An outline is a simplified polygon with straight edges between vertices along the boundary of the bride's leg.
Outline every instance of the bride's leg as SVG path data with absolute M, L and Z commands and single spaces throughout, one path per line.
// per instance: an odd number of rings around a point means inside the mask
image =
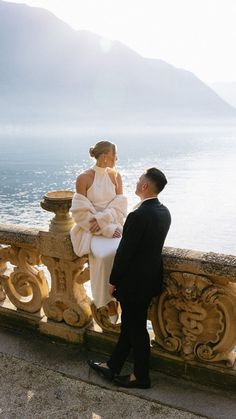
M 120 239 L 109 239 L 99 236 L 93 236 L 91 243 L 91 252 L 89 256 L 90 272 L 91 288 L 94 302 L 97 308 L 108 305 L 109 315 L 117 315 L 117 304 L 110 296 L 108 290 L 109 279 L 114 259 L 115 253 L 119 243 Z

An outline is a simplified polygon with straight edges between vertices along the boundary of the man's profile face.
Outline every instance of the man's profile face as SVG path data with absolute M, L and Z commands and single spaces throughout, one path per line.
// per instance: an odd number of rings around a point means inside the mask
M 146 181 L 145 175 L 143 175 L 145 174 L 141 175 L 137 182 L 136 187 L 136 189 L 135 194 L 140 197 L 141 197 L 143 192 L 143 188 L 144 184 L 148 183 Z

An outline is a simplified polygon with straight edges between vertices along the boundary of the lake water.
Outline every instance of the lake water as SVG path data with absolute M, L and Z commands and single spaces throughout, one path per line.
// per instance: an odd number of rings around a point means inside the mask
M 59 128 L 43 129 L 39 127 L 18 128 L 4 127 L 0 133 L 0 196 L 1 200 L 0 215 L 0 222 L 29 225 L 46 228 L 52 215 L 41 209 L 40 202 L 46 191 L 67 189 L 74 190 L 76 176 L 93 163 L 87 154 L 89 146 L 100 140 L 105 138 L 116 143 L 118 147 L 118 168 L 123 177 L 124 191 L 129 200 L 129 211 L 139 201 L 134 192 L 137 179 L 147 167 L 157 166 L 164 171 L 168 179 L 168 184 L 159 197 L 161 202 L 168 206 L 172 215 L 172 225 L 165 245 L 198 250 L 211 251 L 236 255 L 236 126 L 199 126 L 192 127 L 164 127 L 157 129 L 139 129 L 135 132 L 129 129 L 113 129 L 90 128 L 81 130 L 71 127 L 67 129 Z

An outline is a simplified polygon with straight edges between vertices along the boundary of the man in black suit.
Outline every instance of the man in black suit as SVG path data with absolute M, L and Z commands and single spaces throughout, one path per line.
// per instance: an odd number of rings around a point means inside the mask
M 155 168 L 150 168 L 138 179 L 136 193 L 141 199 L 138 208 L 129 214 L 125 223 L 122 237 L 115 258 L 110 278 L 110 294 L 116 297 L 120 303 L 122 311 L 121 322 L 121 333 L 115 349 L 107 363 L 88 362 L 91 367 L 105 377 L 112 380 L 120 386 L 131 388 L 150 388 L 150 382 L 149 373 L 150 341 L 146 325 L 148 308 L 152 298 L 160 293 L 162 288 L 162 259 L 161 254 L 164 242 L 170 226 L 171 220 L 169 210 L 159 202 L 157 196 L 163 189 L 167 182 L 165 175 L 159 170 Z M 129 376 L 118 376 L 131 349 L 133 350 L 134 370 Z

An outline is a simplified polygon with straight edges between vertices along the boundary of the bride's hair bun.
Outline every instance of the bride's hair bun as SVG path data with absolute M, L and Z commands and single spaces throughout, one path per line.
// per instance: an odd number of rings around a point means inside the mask
M 92 146 L 89 148 L 89 152 L 90 156 L 95 158 L 96 160 L 102 153 L 106 154 L 112 149 L 115 154 L 116 152 L 116 145 L 108 141 L 101 141 Z
M 94 147 L 93 146 L 89 148 L 89 153 L 91 157 L 95 157 L 94 151 Z

